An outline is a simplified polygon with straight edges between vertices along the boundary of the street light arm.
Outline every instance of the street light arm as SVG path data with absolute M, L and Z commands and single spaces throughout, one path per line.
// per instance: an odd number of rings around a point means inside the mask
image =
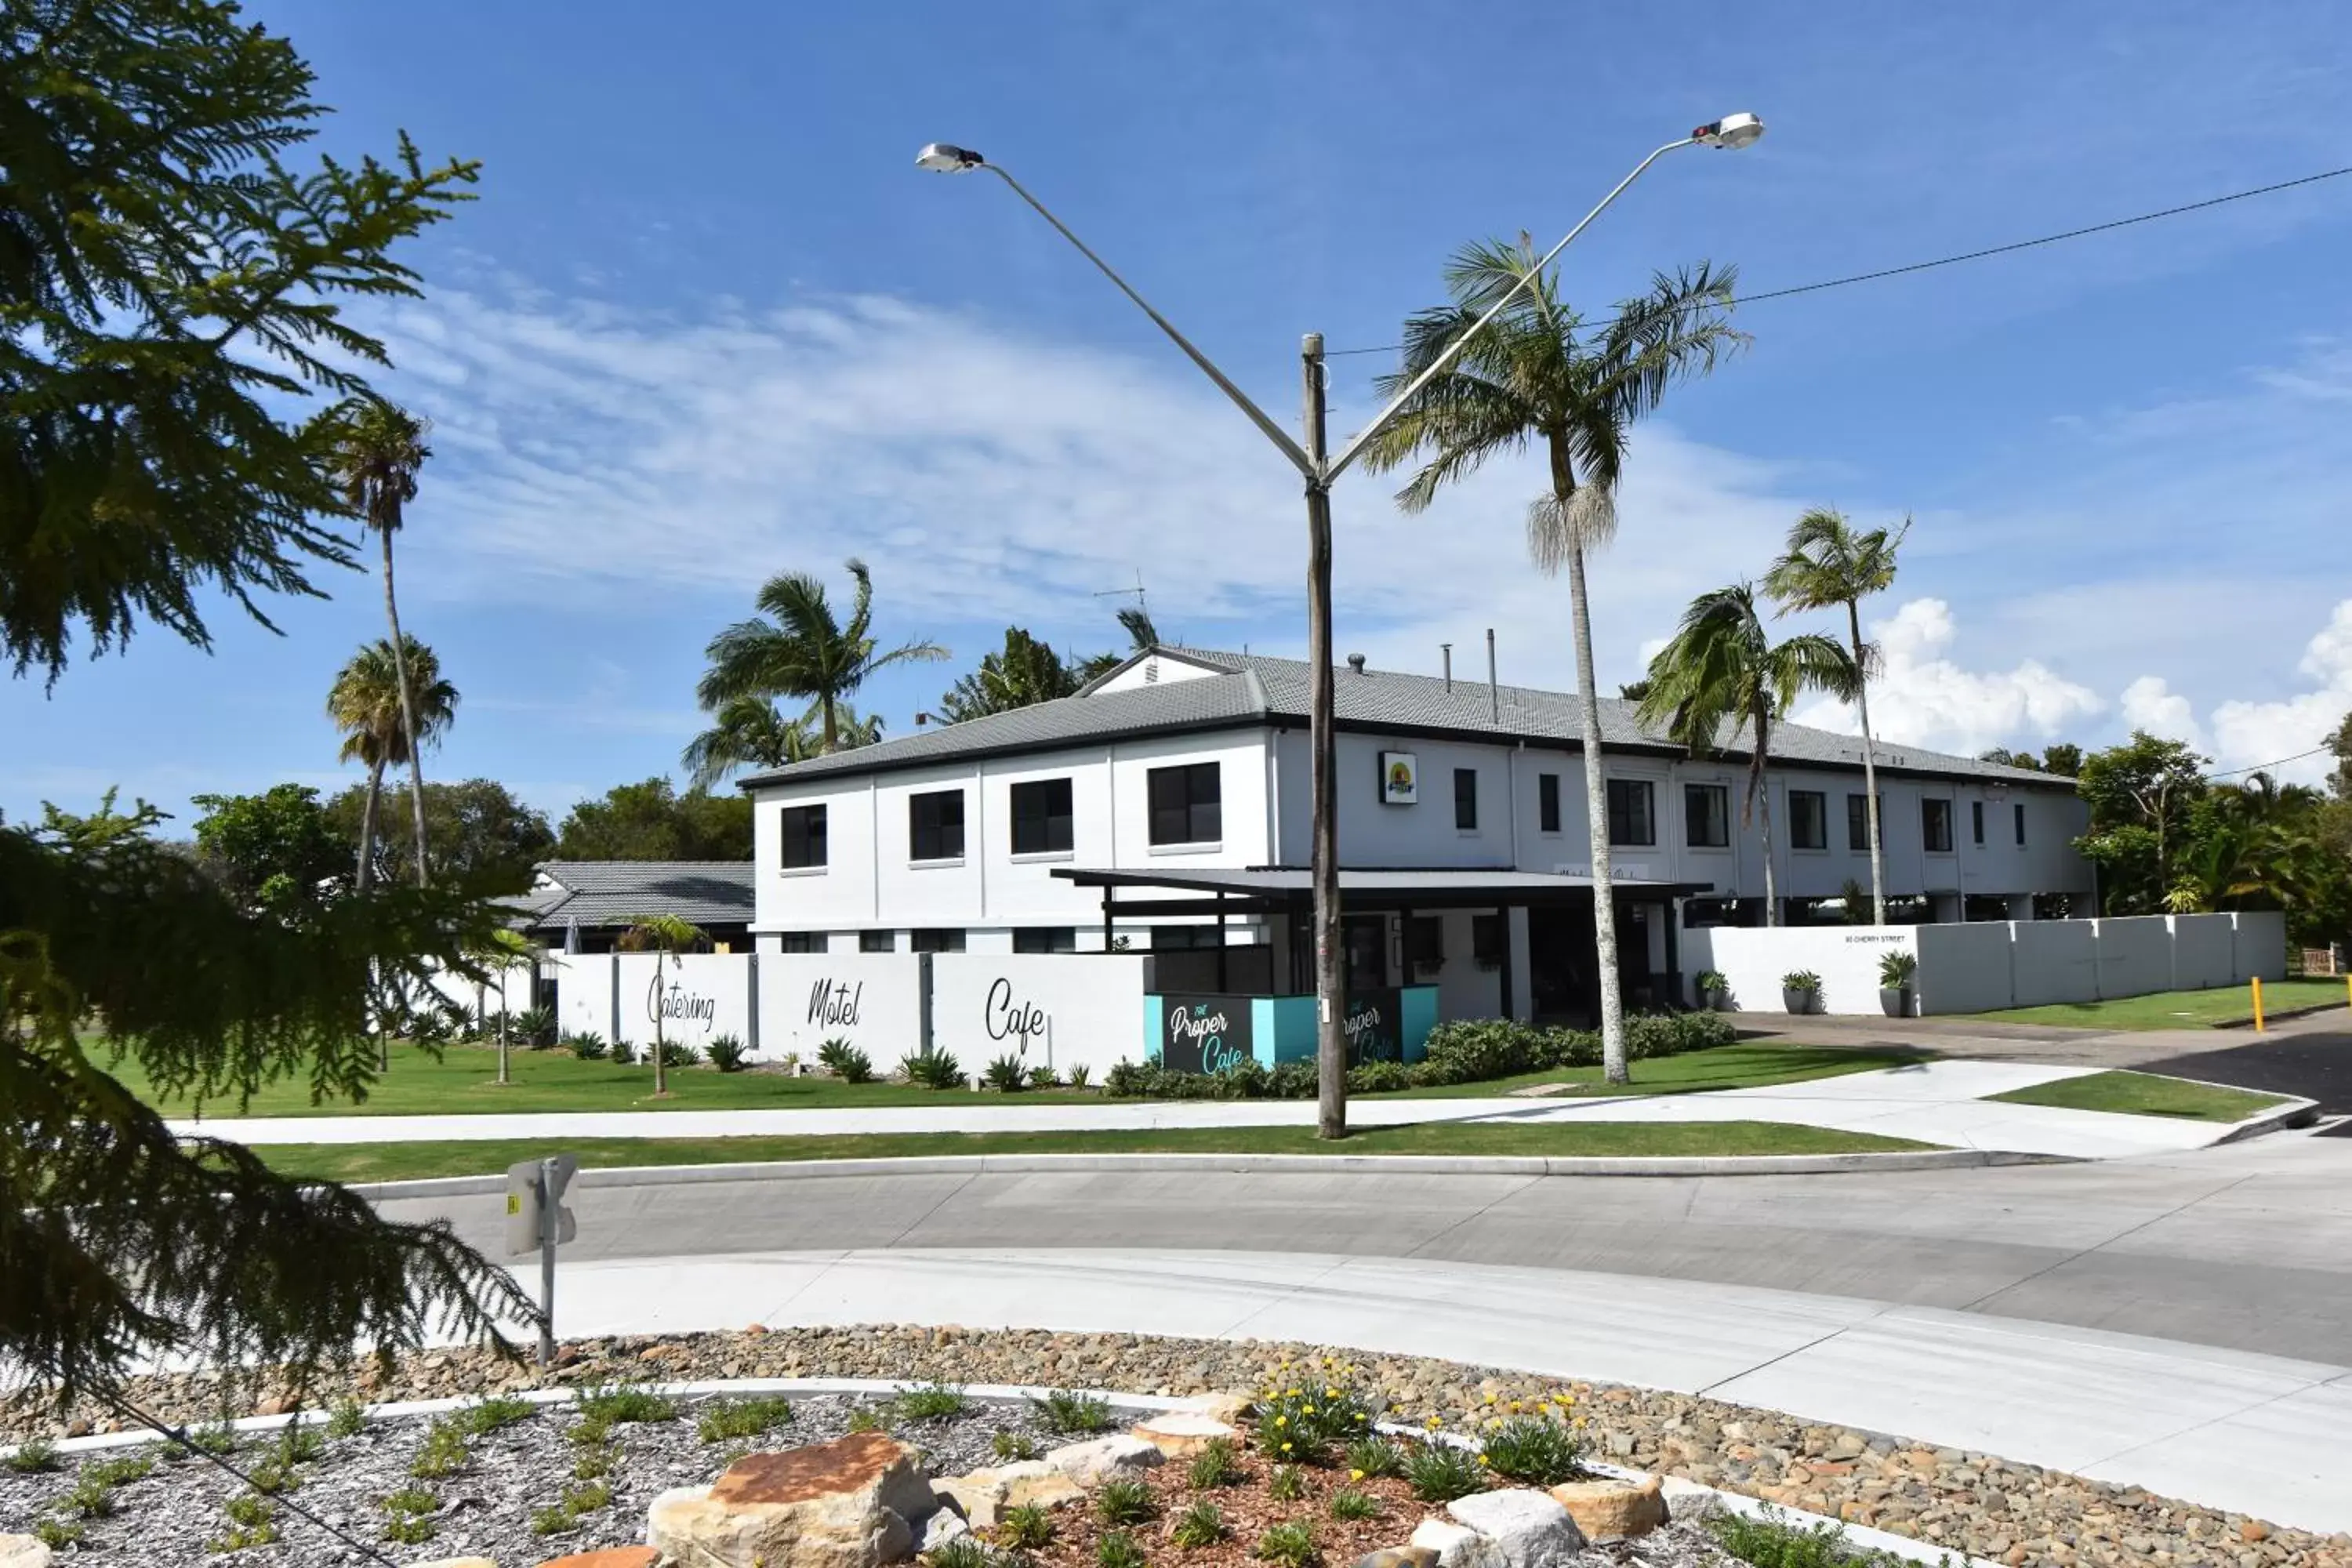
M 1302 447 L 1118 273 L 1007 172 L 992 163 L 978 163 L 1001 178 L 1018 195 L 1076 248 L 1167 335 L 1284 454 L 1311 484 L 1317 478 L 1316 466 Z
M 1326 467 L 1325 482 L 1334 480 L 1360 456 L 1364 447 L 1391 423 L 1400 411 L 1461 353 L 1467 344 L 1510 304 L 1549 264 L 1656 161 L 1669 152 L 1702 143 L 1702 136 L 1694 135 L 1661 146 L 1643 160 L 1467 331 L 1464 332 L 1369 422 Z

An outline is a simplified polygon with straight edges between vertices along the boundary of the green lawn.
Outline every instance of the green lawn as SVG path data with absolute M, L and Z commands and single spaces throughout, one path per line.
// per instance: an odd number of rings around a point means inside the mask
M 2106 1001 L 2061 1004 L 1999 1010 L 1969 1016 L 1990 1021 L 2078 1026 L 2111 1030 L 2145 1030 L 2206 1026 L 2252 1016 L 2252 1002 L 2249 985 L 2170 992 Z M 2265 983 L 2263 991 L 2265 1012 L 2347 1004 L 2347 991 L 2344 979 L 2290 980 Z
M 1793 1125 L 1757 1122 L 1622 1124 L 1468 1125 L 1438 1122 L 1360 1131 L 1336 1143 L 1318 1140 L 1311 1126 L 1046 1133 L 822 1135 L 695 1139 L 584 1139 L 561 1142 L 585 1165 L 607 1167 L 1003 1153 L 1215 1152 L 1438 1155 L 1654 1156 L 1793 1154 L 1906 1151 L 1933 1147 L 1899 1140 Z M 557 1145 L 540 1140 L 419 1142 L 377 1145 L 289 1145 L 256 1147 L 255 1152 L 281 1172 L 345 1183 L 500 1173 L 518 1161 L 548 1153 Z
M 2163 1116 L 2218 1122 L 2233 1122 L 2284 1102 L 2281 1097 L 2137 1072 L 2118 1070 L 2097 1073 L 1986 1097 L 1990 1100 L 2016 1103 L 2141 1115 Z
M 1008 1097 L 990 1091 L 935 1091 L 903 1084 L 849 1085 L 826 1078 L 795 1079 L 763 1071 L 723 1075 L 704 1067 L 670 1072 L 671 1098 L 653 1100 L 650 1068 L 578 1059 L 566 1051 L 510 1053 L 510 1086 L 495 1083 L 495 1049 L 451 1045 L 438 1059 L 411 1046 L 395 1045 L 391 1070 L 362 1103 L 332 1102 L 313 1106 L 299 1080 L 274 1082 L 257 1094 L 248 1115 L 277 1117 L 673 1110 L 804 1109 L 1001 1103 Z M 1452 1098 L 1499 1095 L 1524 1085 L 1572 1080 L 1588 1095 L 1679 1093 L 1783 1083 L 1893 1066 L 1918 1058 L 1899 1050 L 1825 1047 L 1779 1043 L 1736 1043 L 1711 1049 L 1632 1063 L 1630 1086 L 1604 1085 L 1599 1068 L 1559 1069 L 1494 1080 L 1366 1098 Z M 160 1098 L 127 1058 L 119 1069 L 132 1090 L 170 1113 L 186 1115 L 187 1101 Z M 1020 1103 L 1102 1103 L 1099 1092 L 1032 1089 L 1013 1098 Z M 214 1100 L 205 1108 L 208 1117 L 238 1115 L 234 1100 Z

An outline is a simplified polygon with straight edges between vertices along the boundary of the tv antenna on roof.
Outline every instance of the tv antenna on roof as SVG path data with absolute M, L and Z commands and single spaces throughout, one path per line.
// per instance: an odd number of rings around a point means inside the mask
M 1137 569 L 1135 587 L 1095 592 L 1094 597 L 1134 597 L 1133 606 L 1118 611 L 1118 619 L 1139 645 L 1160 642 L 1160 638 L 1149 612 L 1147 592 L 1139 569 Z
M 1097 591 L 1092 595 L 1097 597 L 1115 597 L 1133 595 L 1137 608 L 1148 611 L 1147 592 L 1139 569 L 1136 570 L 1136 584 L 1131 588 L 1123 588 L 1113 590 Z

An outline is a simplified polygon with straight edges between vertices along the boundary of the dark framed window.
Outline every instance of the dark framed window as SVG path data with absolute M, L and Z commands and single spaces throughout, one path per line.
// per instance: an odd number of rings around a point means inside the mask
M 1073 785 L 1069 777 L 1015 783 L 1011 786 L 1012 852 L 1016 855 L 1068 852 L 1074 848 Z
M 1483 966 L 1498 965 L 1503 960 L 1505 952 L 1505 932 L 1504 917 L 1498 913 L 1475 914 L 1472 918 L 1473 957 L 1475 962 Z
M 1475 769 L 1459 768 L 1454 770 L 1454 820 L 1458 830 L 1475 830 L 1478 826 L 1477 805 L 1477 773 Z
M 806 954 L 824 951 L 819 944 L 821 933 L 803 932 L 785 932 L 779 937 L 779 952 L 789 954 Z
M 1548 833 L 1561 832 L 1559 774 L 1545 773 L 1538 774 L 1539 830 Z
M 1151 769 L 1148 773 L 1149 841 L 1152 846 L 1218 843 L 1222 837 L 1220 763 L 1213 762 Z
M 1717 784 L 1685 784 L 1685 826 L 1687 846 L 1694 847 L 1728 847 L 1730 840 L 1729 834 L 1728 785 Z
M 1076 930 L 1071 927 L 1016 928 L 1013 933 L 1013 951 L 1017 953 L 1065 953 L 1076 952 Z
M 1824 792 L 1791 790 L 1788 795 L 1791 847 L 1796 849 L 1822 850 L 1827 848 L 1826 795 Z
M 782 812 L 782 866 L 786 868 L 823 868 L 827 864 L 827 837 L 826 807 L 822 805 L 784 807 Z
M 1986 816 L 1984 802 L 1971 802 L 1972 843 L 1980 846 L 1984 844 L 1986 830 Z
M 2019 847 L 2026 845 L 2026 809 L 2021 802 L 2013 804 L 2013 816 L 2015 843 Z
M 1948 799 L 1931 797 L 1922 800 L 1922 827 L 1925 850 L 1933 853 L 1950 853 L 1953 848 L 1952 803 Z
M 1605 782 L 1610 844 L 1640 847 L 1654 846 L 1656 842 L 1653 783 L 1643 779 L 1612 779 Z
M 1213 950 L 1221 945 L 1221 932 L 1215 925 L 1203 923 L 1181 925 L 1155 925 L 1150 928 L 1150 949 L 1155 952 Z
M 1846 809 L 1849 847 L 1851 851 L 1866 853 L 1870 848 L 1868 796 L 1862 794 L 1849 794 L 1846 797 Z M 1883 795 L 1880 801 L 1880 815 L 1883 827 L 1885 812 Z
M 860 931 L 859 949 L 860 952 L 889 952 L 897 951 L 896 942 L 897 932 L 889 930 L 870 931 Z
M 1404 933 L 1408 963 L 1417 968 L 1433 968 L 1442 966 L 1444 959 L 1444 919 L 1439 916 L 1412 916 L 1406 921 Z
M 966 932 L 961 929 L 918 929 L 911 932 L 912 951 L 924 953 L 963 952 L 966 949 Z
M 909 858 L 917 861 L 959 859 L 964 855 L 964 794 L 961 789 L 913 795 L 909 798 Z

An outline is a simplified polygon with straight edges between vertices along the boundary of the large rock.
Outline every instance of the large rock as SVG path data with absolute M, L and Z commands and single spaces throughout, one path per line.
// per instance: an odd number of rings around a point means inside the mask
M 1239 1430 L 1228 1422 L 1199 1411 L 1167 1411 L 1132 1428 L 1129 1436 L 1150 1444 L 1169 1458 L 1190 1458 L 1213 1441 L 1221 1439 L 1239 1445 Z
M 50 1548 L 34 1536 L 23 1534 L 0 1534 L 0 1568 L 51 1568 L 53 1554 Z
M 1439 1568 L 1440 1553 L 1433 1547 L 1416 1545 L 1379 1549 L 1359 1557 L 1354 1568 Z
M 1474 1529 L 1444 1519 L 1426 1517 L 1415 1527 L 1406 1550 L 1433 1552 L 1439 1568 L 1503 1568 L 1500 1555 L 1493 1542 Z
M 918 1469 L 916 1450 L 878 1433 L 863 1433 L 785 1452 L 754 1454 L 736 1462 L 709 1488 L 675 1489 L 657 1496 L 648 1511 L 646 1542 L 678 1568 L 870 1568 L 911 1557 L 916 1545 L 910 1521 L 927 1517 L 939 1507 L 933 1489 Z
M 941 1506 L 923 1521 L 914 1522 L 918 1554 L 928 1554 L 971 1532 L 965 1521 L 952 1507 Z
M 1645 1534 L 1668 1522 L 1669 1511 L 1660 1481 L 1655 1476 L 1643 1476 L 1630 1479 L 1607 1479 L 1563 1483 L 1550 1488 L 1549 1495 L 1567 1508 L 1588 1541 L 1599 1542 L 1626 1539 Z
M 606 1548 L 566 1555 L 542 1563 L 538 1568 L 655 1568 L 660 1556 L 652 1547 L 638 1545 Z
M 1115 1476 L 1129 1474 L 1161 1465 L 1166 1456 L 1151 1442 L 1130 1435 L 1113 1435 L 1048 1450 L 1042 1462 L 1089 1488 Z
M 1255 1408 L 1255 1395 L 1245 1392 L 1223 1392 L 1199 1396 L 1189 1402 L 1189 1407 L 1212 1418 L 1230 1424 L 1237 1423 L 1251 1415 Z
M 929 1483 L 934 1492 L 975 1529 L 993 1528 L 1006 1509 L 1022 1506 L 1056 1507 L 1086 1498 L 1086 1488 L 1073 1477 L 1044 1460 L 1029 1460 L 974 1470 L 964 1475 L 936 1478 Z
M 1472 1494 L 1451 1502 L 1446 1509 L 1454 1521 L 1475 1531 L 1492 1543 L 1492 1552 L 1478 1554 L 1507 1568 L 1551 1568 L 1572 1558 L 1587 1544 L 1581 1531 L 1565 1506 L 1544 1491 L 1533 1489 L 1512 1489 Z

